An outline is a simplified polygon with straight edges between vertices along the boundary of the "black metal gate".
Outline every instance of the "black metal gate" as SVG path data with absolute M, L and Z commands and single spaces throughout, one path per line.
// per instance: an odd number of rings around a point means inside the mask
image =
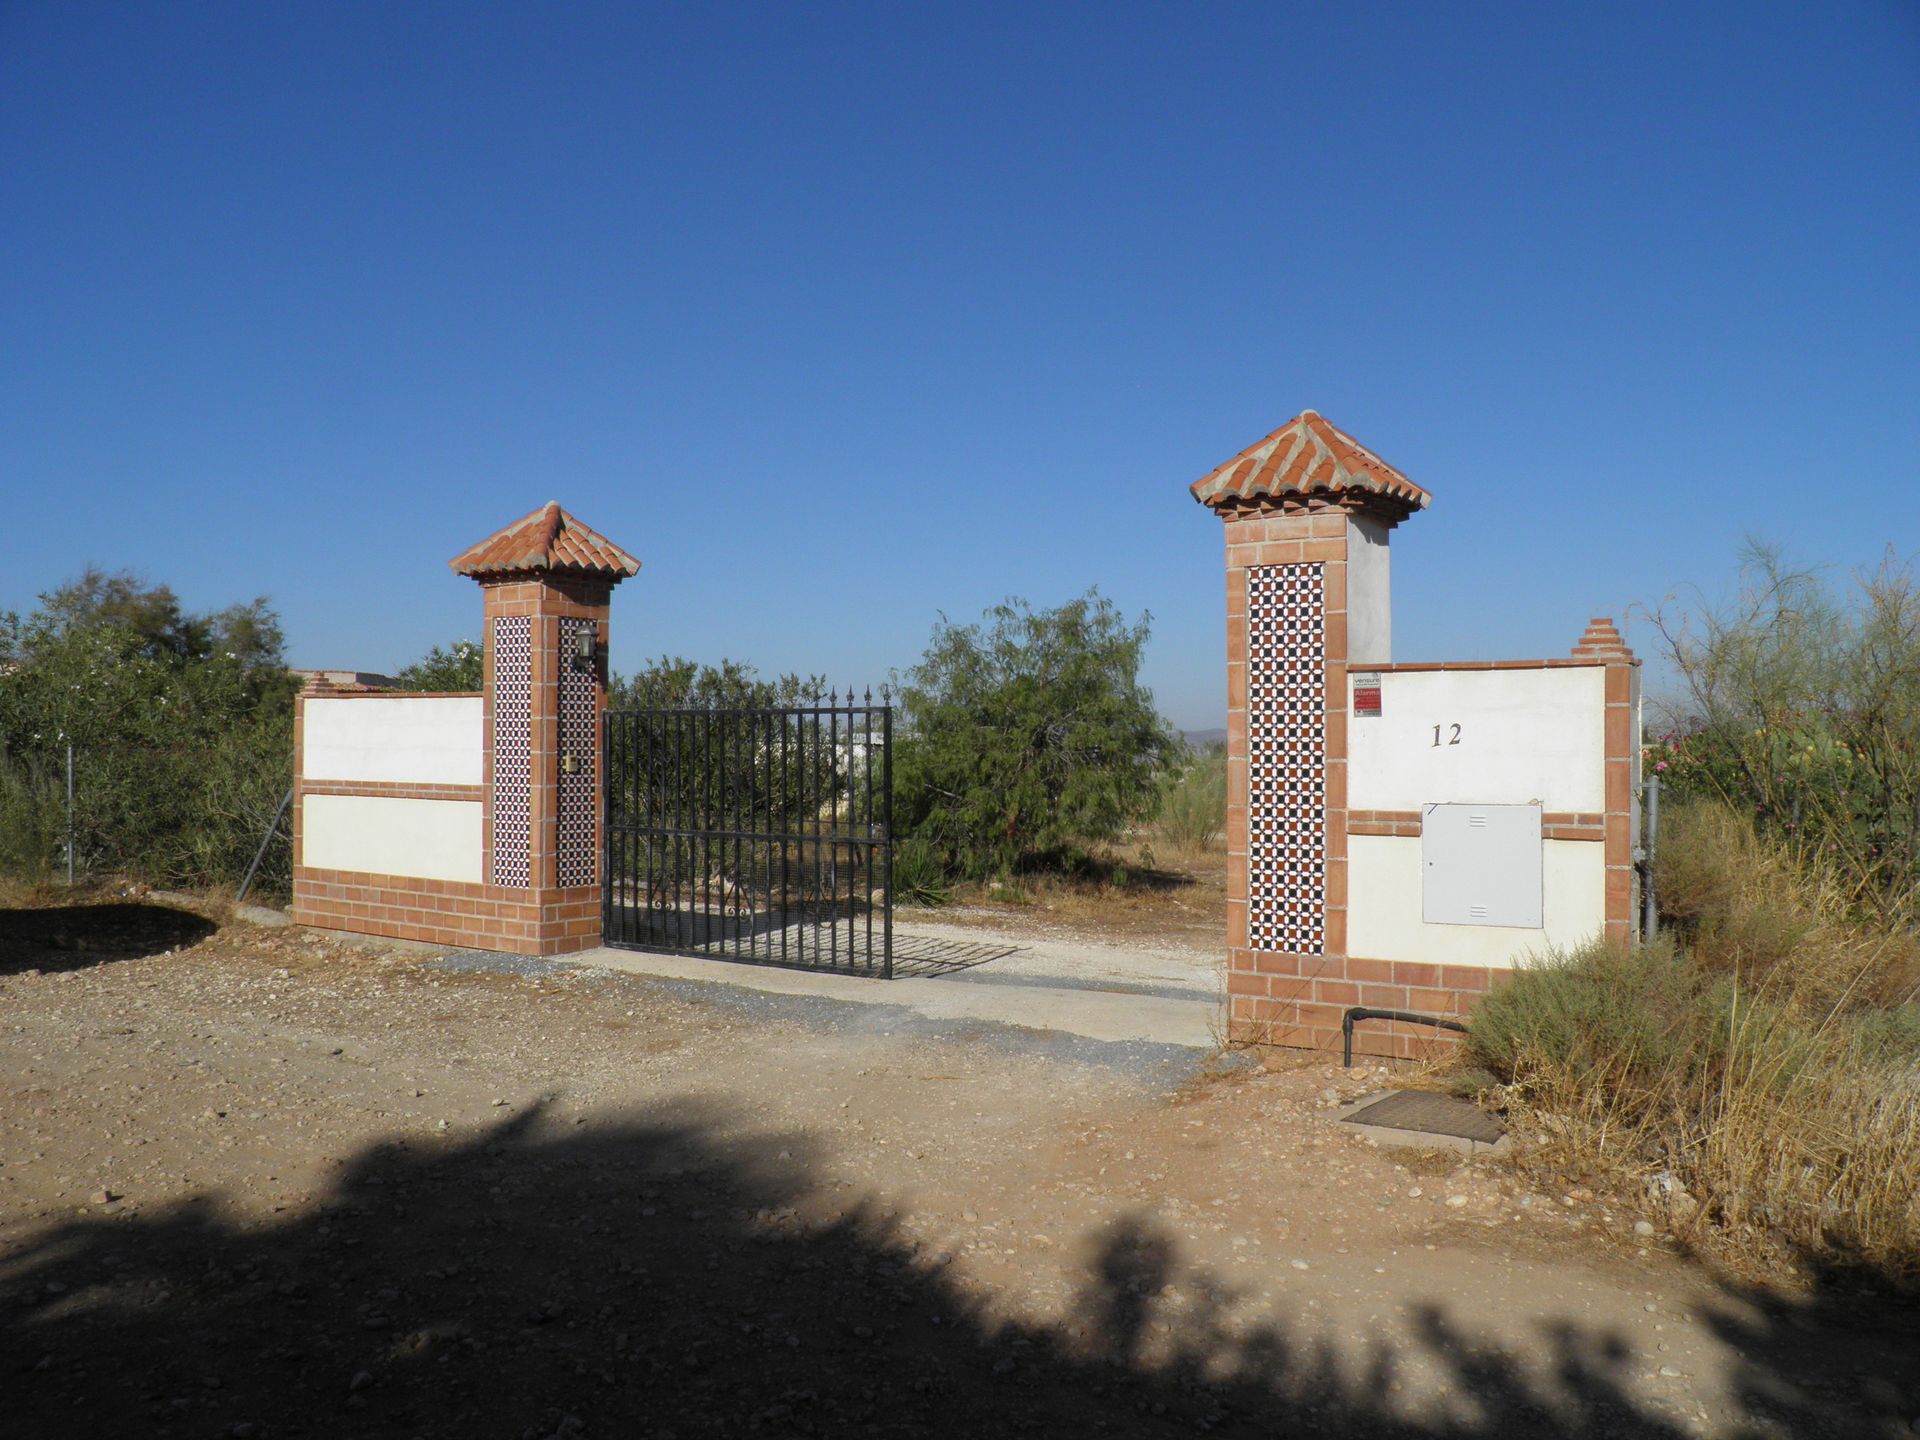
M 603 736 L 605 789 L 603 931 L 606 944 L 712 958 L 837 970 L 890 978 L 893 974 L 891 763 L 892 709 L 849 694 L 845 703 L 743 709 L 671 708 L 606 712 Z

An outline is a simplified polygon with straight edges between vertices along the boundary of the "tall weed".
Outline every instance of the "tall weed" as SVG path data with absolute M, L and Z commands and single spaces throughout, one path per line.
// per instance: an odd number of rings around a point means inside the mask
M 31 760 L 15 761 L 0 753 L 0 873 L 30 885 L 46 881 L 53 873 L 64 839 L 64 801 L 59 779 Z
M 1187 763 L 1163 779 L 1157 816 L 1158 831 L 1177 849 L 1201 850 L 1215 843 L 1224 829 L 1227 803 L 1227 760 L 1223 751 L 1206 751 L 1193 756 Z
M 1600 943 L 1535 959 L 1476 1009 L 1464 1057 L 1505 1081 L 1515 1105 L 1570 1165 L 1664 1178 L 1700 1204 L 1681 1219 L 1721 1242 L 1783 1243 L 1807 1258 L 1920 1280 L 1920 1041 L 1920 1004 L 1915 1003 L 1916 945 L 1911 932 L 1864 926 L 1854 919 L 1844 883 L 1760 837 L 1745 816 L 1697 804 L 1679 809 L 1663 837 L 1659 877 L 1672 926 L 1660 940 L 1631 950 Z

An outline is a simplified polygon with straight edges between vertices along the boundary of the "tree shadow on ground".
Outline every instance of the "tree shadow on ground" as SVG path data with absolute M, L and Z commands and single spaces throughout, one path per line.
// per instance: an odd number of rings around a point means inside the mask
M 193 912 L 149 903 L 101 903 L 0 909 L 0 974 L 15 974 L 34 968 L 45 972 L 82 969 L 105 961 L 141 957 L 199 943 L 217 930 L 216 924 Z
M 1398 1350 L 1356 1335 L 1338 1347 L 1301 1317 L 1236 1328 L 1228 1284 L 1183 1265 L 1171 1238 L 1142 1220 L 1119 1224 L 1092 1240 L 1078 1294 L 1058 1323 L 1000 1321 L 891 1217 L 819 1173 L 802 1140 L 724 1136 L 716 1117 L 690 1111 L 640 1124 L 576 1127 L 534 1110 L 469 1142 L 398 1138 L 343 1163 L 335 1190 L 292 1215 L 256 1224 L 210 1198 L 120 1220 L 95 1214 L 48 1226 L 16 1242 L 0 1261 L 0 1374 L 6 1374 L 5 1428 L 17 1435 L 564 1437 L 1146 1435 L 1412 1437 L 1680 1437 L 1678 1421 L 1635 1402 L 1629 1380 L 1647 1365 L 1621 1337 L 1562 1318 L 1539 1329 L 1531 1365 L 1430 1307 Z M 1756 1371 L 1732 1377 L 1752 1411 L 1730 1433 L 1797 1434 L 1898 1435 L 1833 1404 L 1859 1383 L 1786 1318 L 1730 1303 L 1723 1335 Z M 1847 1356 L 1896 1353 L 1898 1337 L 1858 1326 L 1883 1322 L 1815 1307 L 1801 1323 L 1849 1327 L 1837 1343 Z M 1419 1370 L 1436 1375 L 1460 1397 L 1429 1416 L 1408 1417 L 1395 1383 Z M 1164 1296 L 1175 1279 L 1186 1294 L 1176 1314 Z

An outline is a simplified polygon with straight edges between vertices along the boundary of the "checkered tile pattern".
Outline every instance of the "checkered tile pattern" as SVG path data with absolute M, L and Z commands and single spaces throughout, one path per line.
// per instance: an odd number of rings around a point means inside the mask
M 576 633 L 595 629 L 595 622 L 588 619 L 563 619 L 560 623 L 559 737 L 562 755 L 573 755 L 577 768 L 569 775 L 563 763 L 558 779 L 558 830 L 557 875 L 560 886 L 590 886 L 597 881 L 596 773 L 599 753 L 595 705 L 596 677 L 591 669 L 577 668 L 573 658 Z
M 1253 949 L 1315 956 L 1323 952 L 1325 881 L 1325 726 L 1323 565 L 1256 566 L 1248 571 L 1248 782 L 1249 940 Z
M 523 616 L 496 618 L 493 624 L 493 677 L 492 884 L 525 888 L 531 886 L 531 658 L 531 618 Z

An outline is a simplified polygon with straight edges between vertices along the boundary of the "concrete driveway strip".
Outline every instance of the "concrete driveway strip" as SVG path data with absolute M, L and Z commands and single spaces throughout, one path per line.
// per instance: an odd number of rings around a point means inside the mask
M 570 957 L 573 963 L 633 974 L 903 1010 L 926 1020 L 984 1022 L 1116 1042 L 1139 1041 L 1204 1050 L 1217 1048 L 1222 1028 L 1218 968 L 1202 954 L 1174 951 L 1136 950 L 1081 942 L 1016 940 L 958 927 L 896 927 L 896 956 L 967 954 L 966 962 L 948 967 L 897 961 L 898 978 L 888 981 L 844 974 L 605 947 Z

